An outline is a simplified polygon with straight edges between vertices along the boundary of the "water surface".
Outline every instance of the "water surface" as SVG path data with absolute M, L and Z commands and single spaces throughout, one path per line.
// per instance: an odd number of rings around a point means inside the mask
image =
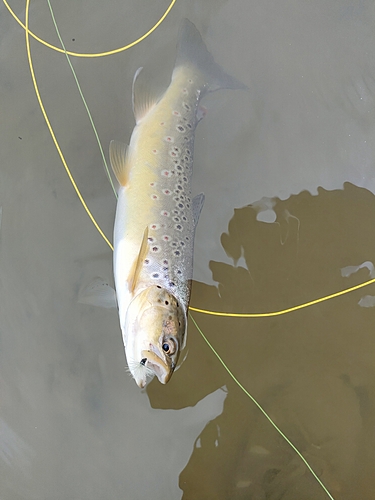
M 3 499 L 147 499 L 323 499 L 327 497 L 303 464 L 221 366 L 191 323 L 186 360 L 166 387 L 154 380 L 143 393 L 127 375 L 117 312 L 78 304 L 79 290 L 97 276 L 112 280 L 112 255 L 83 210 L 63 168 L 37 103 L 27 62 L 23 32 L 1 4 L 0 11 L 1 180 L 0 279 L 0 490 Z M 197 231 L 192 306 L 228 312 L 264 312 L 287 308 L 360 283 L 373 276 L 375 209 L 374 145 L 375 47 L 373 2 L 315 1 L 231 1 L 177 2 L 166 21 L 149 39 L 122 54 L 105 58 L 72 60 L 106 152 L 110 139 L 128 140 L 135 122 L 131 110 L 131 83 L 135 69 L 144 65 L 153 86 L 167 85 L 173 66 L 178 25 L 184 16 L 195 23 L 218 62 L 249 87 L 249 92 L 220 91 L 206 98 L 207 115 L 197 129 L 193 192 L 205 191 L 206 200 Z M 262 319 L 215 318 L 194 313 L 195 319 L 238 379 L 256 398 L 308 460 L 336 500 L 373 499 L 374 427 L 374 311 L 371 297 L 375 291 L 370 287 L 288 315 Z M 63 152 L 84 197 L 106 235 L 111 238 L 115 206 L 95 138 L 65 57 L 32 40 L 31 49 L 41 95 Z M 54 2 L 55 15 L 68 49 L 80 52 L 96 52 L 122 46 L 147 31 L 168 5 L 162 0 L 142 4 L 116 1 L 106 2 Z M 58 43 L 46 2 L 30 2 L 30 28 L 51 43 Z M 24 20 L 24 4 L 12 2 L 15 12 Z

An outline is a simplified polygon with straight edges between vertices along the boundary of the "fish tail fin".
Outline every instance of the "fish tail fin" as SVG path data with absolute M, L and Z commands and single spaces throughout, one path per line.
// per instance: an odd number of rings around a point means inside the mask
M 211 92 L 220 89 L 247 89 L 247 87 L 239 81 L 225 72 L 220 65 L 216 63 L 212 55 L 208 50 L 199 32 L 193 23 L 185 18 L 180 25 L 177 55 L 175 67 L 186 66 L 192 66 L 199 70 L 200 74 L 204 77 L 208 92 Z

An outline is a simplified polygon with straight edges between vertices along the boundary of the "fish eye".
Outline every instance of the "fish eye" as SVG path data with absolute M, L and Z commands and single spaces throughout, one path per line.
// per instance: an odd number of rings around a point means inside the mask
M 176 351 L 176 344 L 174 340 L 170 338 L 171 339 L 165 339 L 162 344 L 162 348 L 165 353 L 170 356 L 171 355 L 173 355 Z
M 162 347 L 165 352 L 168 353 L 170 349 L 170 348 L 169 344 L 165 342 L 166 343 L 163 343 Z

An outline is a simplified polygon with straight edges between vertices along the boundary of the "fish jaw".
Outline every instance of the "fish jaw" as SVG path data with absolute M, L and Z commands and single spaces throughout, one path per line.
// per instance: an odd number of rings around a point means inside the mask
M 128 342 L 125 346 L 125 352 L 128 364 L 129 371 L 138 386 L 143 389 L 146 385 L 148 381 L 156 376 L 162 384 L 166 384 L 170 379 L 174 370 L 174 364 L 169 363 L 162 351 L 154 343 L 150 343 L 148 338 L 144 338 L 146 332 L 142 332 L 138 331 L 136 335 L 127 334 Z
M 142 358 L 141 362 L 145 363 L 146 368 L 147 368 L 154 372 L 158 379 L 162 384 L 166 384 L 170 379 L 173 373 L 174 367 L 172 370 L 169 366 L 164 360 L 160 352 L 154 352 L 158 351 L 154 346 L 150 346 L 151 349 L 142 351 Z
M 156 376 L 161 383 L 165 384 L 170 380 L 178 361 L 181 349 L 184 345 L 184 340 L 186 333 L 186 315 L 183 308 L 172 294 L 159 286 L 151 286 L 140 292 L 130 303 L 123 328 L 123 336 L 125 343 L 125 350 L 129 371 L 140 388 L 144 388 L 149 378 Z

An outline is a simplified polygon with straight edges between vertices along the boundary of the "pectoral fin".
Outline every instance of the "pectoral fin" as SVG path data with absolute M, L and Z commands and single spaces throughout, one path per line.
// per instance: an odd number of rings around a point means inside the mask
M 129 180 L 130 166 L 128 151 L 128 146 L 120 141 L 111 140 L 109 148 L 109 153 L 112 169 L 118 181 L 121 186 L 126 186 Z
M 101 278 L 96 278 L 79 292 L 78 303 L 85 304 L 107 308 L 117 308 L 116 294 L 115 290 L 109 285 L 109 283 Z
M 139 278 L 140 273 L 142 269 L 144 261 L 147 255 L 149 249 L 148 242 L 148 225 L 144 232 L 143 237 L 138 256 L 135 259 L 130 272 L 128 282 L 129 290 L 131 293 L 134 291 Z

